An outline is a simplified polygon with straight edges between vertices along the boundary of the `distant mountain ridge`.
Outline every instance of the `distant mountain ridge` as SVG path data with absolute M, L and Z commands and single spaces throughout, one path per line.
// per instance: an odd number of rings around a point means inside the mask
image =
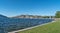
M 34 15 L 17 15 L 19 16 L 15 16 L 11 18 L 39 18 L 37 19 L 42 18 L 54 18 L 54 16 L 46 16 Z
M 19 15 L 11 17 L 8 17 L 0 14 L 0 18 L 54 18 L 54 16 L 45 16 L 33 15 Z
M 35 15 L 20 15 L 12 17 L 13 18 L 43 18 L 41 16 Z

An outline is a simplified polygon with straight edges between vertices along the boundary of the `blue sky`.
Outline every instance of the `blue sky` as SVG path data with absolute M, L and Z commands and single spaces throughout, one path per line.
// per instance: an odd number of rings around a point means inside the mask
M 41 15 L 46 16 L 46 15 L 50 16 L 54 16 L 57 10 L 58 12 L 60 9 L 60 0 L 0 0 L 0 14 L 7 16 L 14 16 L 23 14 L 34 15 Z

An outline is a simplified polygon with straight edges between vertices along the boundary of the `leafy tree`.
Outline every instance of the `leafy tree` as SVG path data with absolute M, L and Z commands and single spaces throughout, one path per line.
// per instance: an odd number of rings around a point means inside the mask
M 60 18 L 60 11 L 57 11 L 55 15 L 56 18 Z

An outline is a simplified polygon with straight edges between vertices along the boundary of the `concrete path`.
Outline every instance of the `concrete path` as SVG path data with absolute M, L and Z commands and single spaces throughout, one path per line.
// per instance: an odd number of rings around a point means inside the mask
M 27 30 L 34 28 L 45 25 L 55 22 L 56 21 L 51 21 L 53 22 L 50 22 L 43 24 L 31 27 L 20 30 L 9 32 L 7 33 L 14 33 L 22 31 Z

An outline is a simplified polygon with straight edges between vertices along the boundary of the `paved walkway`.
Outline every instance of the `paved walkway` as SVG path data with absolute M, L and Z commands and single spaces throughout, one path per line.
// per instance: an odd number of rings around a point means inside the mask
M 27 28 L 20 30 L 9 32 L 7 33 L 14 33 L 22 31 L 27 30 L 34 28 L 41 26 L 48 24 L 55 22 L 56 21 L 51 21 L 53 22 L 50 22 L 43 24 L 32 27 Z

